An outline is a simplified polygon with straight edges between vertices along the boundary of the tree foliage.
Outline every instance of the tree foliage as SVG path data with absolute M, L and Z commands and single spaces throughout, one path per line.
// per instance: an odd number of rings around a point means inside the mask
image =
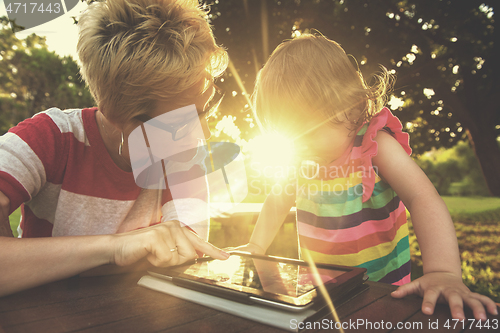
M 379 70 L 379 65 L 383 65 L 398 76 L 390 105 L 394 112 L 401 120 L 406 131 L 410 133 L 414 155 L 418 156 L 434 147 L 451 147 L 461 140 L 468 140 L 474 150 L 491 193 L 500 197 L 500 149 L 497 142 L 500 131 L 500 105 L 498 100 L 500 65 L 497 61 L 500 56 L 499 34 L 495 33 L 494 2 L 490 0 L 471 1 L 445 0 L 396 0 L 378 1 L 356 0 L 213 0 L 209 16 L 218 41 L 227 47 L 231 58 L 231 65 L 219 84 L 228 94 L 221 107 L 223 117 L 215 120 L 214 125 L 219 124 L 216 135 L 236 138 L 241 141 L 248 140 L 260 133 L 251 113 L 249 96 L 257 73 L 272 51 L 278 44 L 301 33 L 317 31 L 338 42 L 357 60 L 356 64 L 369 82 L 371 74 Z M 61 70 L 54 70 L 55 78 L 45 71 L 46 65 L 35 68 L 42 75 L 22 76 L 35 86 L 51 87 L 51 91 L 37 93 L 35 106 L 35 89 L 23 91 L 3 89 L 1 103 L 5 104 L 6 95 L 15 96 L 7 102 L 10 109 L 18 109 L 21 119 L 27 111 L 20 106 L 31 104 L 32 108 L 40 108 L 56 98 L 55 86 L 69 100 L 76 97 L 89 98 L 77 84 L 76 75 L 69 75 Z M 5 69 L 6 62 L 0 61 L 0 83 L 5 72 L 13 78 L 12 68 Z M 40 60 L 58 68 L 46 52 L 38 55 Z M 25 53 L 21 46 L 13 52 L 22 57 Z M 73 100 L 72 106 L 85 103 Z M 48 84 L 41 77 L 50 79 L 52 84 Z
M 43 111 L 51 107 L 66 108 L 85 107 L 92 106 L 94 103 L 90 94 L 79 76 L 78 64 L 70 57 L 61 57 L 47 49 L 44 38 L 33 34 L 22 40 L 18 39 L 10 28 L 7 19 L 3 17 L 0 34 L 0 134 L 4 133 L 11 127 L 38 112 Z
M 228 72 L 221 85 L 229 91 L 234 92 L 223 107 L 225 112 L 238 115 L 236 123 L 242 130 L 242 135 L 252 136 L 256 132 L 247 119 L 249 107 L 241 86 L 250 93 L 257 72 L 275 47 L 285 39 L 289 39 L 298 34 L 316 30 L 340 43 L 349 54 L 353 55 L 366 80 L 383 65 L 397 75 L 391 107 L 411 136 L 411 144 L 416 156 L 434 147 L 451 147 L 461 140 L 468 139 L 474 148 L 491 192 L 500 197 L 500 150 L 496 141 L 500 131 L 500 106 L 496 97 L 499 90 L 499 52 L 498 33 L 495 34 L 493 5 L 488 1 L 447 1 L 425 0 L 403 1 L 392 0 L 388 1 L 266 0 L 257 1 L 239 0 L 215 1 L 210 14 L 218 41 L 227 47 L 235 69 Z M 243 85 L 234 80 L 236 73 L 241 77 Z
M 489 194 L 478 162 L 470 145 L 466 142 L 461 141 L 451 148 L 447 149 L 443 147 L 426 152 L 417 160 L 417 164 L 421 167 L 441 195 L 485 196 Z

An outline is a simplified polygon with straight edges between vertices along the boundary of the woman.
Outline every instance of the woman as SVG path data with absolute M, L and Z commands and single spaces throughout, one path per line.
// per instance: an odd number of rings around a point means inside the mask
M 165 207 L 172 198 L 168 189 L 160 192 L 137 186 L 130 158 L 131 153 L 129 135 L 144 124 L 144 118 L 153 119 L 190 105 L 194 113 L 204 115 L 215 91 L 213 81 L 227 67 L 227 53 L 215 41 L 204 11 L 196 1 L 154 0 L 110 0 L 91 4 L 80 18 L 78 52 L 81 62 L 81 72 L 99 108 L 64 110 L 52 108 L 21 123 L 0 139 L 0 212 L 1 230 L 10 232 L 8 216 L 22 204 L 23 217 L 20 227 L 21 240 L 0 236 L 0 267 L 9 267 L 0 276 L 0 296 L 73 275 L 104 264 L 129 265 L 145 257 L 152 265 L 163 266 L 179 264 L 196 257 L 196 250 L 219 259 L 226 259 L 229 255 L 208 243 L 190 229 L 182 226 Z M 193 147 L 209 133 L 205 117 L 199 116 L 202 131 L 186 131 L 186 123 L 169 124 L 173 141 Z M 159 224 L 159 210 L 167 217 Z M 178 156 L 184 162 L 196 156 Z

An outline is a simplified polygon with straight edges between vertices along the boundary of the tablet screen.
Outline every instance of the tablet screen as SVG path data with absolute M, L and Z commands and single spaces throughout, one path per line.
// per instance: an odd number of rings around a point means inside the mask
M 236 290 L 249 292 L 252 289 L 267 293 L 277 294 L 295 298 L 303 295 L 314 289 L 320 281 L 325 284 L 337 282 L 335 278 L 347 272 L 340 270 L 317 268 L 318 274 L 317 278 L 314 277 L 311 268 L 303 264 L 292 262 L 282 262 L 271 260 L 236 255 L 232 255 L 229 259 L 222 261 L 218 260 L 202 261 L 192 265 L 186 266 L 179 266 L 168 270 L 171 272 L 177 272 L 176 276 L 197 280 L 201 279 L 216 285 Z

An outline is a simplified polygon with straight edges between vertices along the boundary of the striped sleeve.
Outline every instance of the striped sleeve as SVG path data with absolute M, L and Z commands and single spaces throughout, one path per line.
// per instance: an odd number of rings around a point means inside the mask
M 10 200 L 10 214 L 24 202 L 28 201 L 39 192 L 47 181 L 56 182 L 64 167 L 65 151 L 65 139 L 60 129 L 48 114 L 61 111 L 57 109 L 51 109 L 22 122 L 0 138 L 0 189 Z

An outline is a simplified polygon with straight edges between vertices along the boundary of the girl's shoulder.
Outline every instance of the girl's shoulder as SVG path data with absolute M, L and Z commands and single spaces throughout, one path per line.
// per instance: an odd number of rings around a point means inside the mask
M 402 131 L 402 122 L 395 116 L 392 113 L 386 106 L 379 112 L 368 122 L 364 124 L 357 134 L 359 136 L 358 141 L 360 141 L 360 145 L 364 148 L 362 152 L 365 154 L 370 152 L 376 155 L 377 149 L 377 144 L 374 139 L 379 131 L 384 131 L 391 135 L 404 149 L 408 155 L 411 155 L 411 149 L 409 143 L 409 134 Z
M 372 119 L 361 127 L 356 134 L 356 136 L 351 154 L 351 161 L 355 161 L 362 174 L 361 176 L 364 190 L 363 193 L 363 202 L 367 201 L 372 195 L 375 185 L 380 179 L 378 175 L 377 170 L 373 165 L 373 159 L 378 153 L 378 144 L 376 140 L 377 134 L 381 131 L 387 132 L 402 146 L 405 152 L 409 155 L 411 154 L 411 149 L 409 145 L 409 134 L 402 132 L 402 125 L 399 119 L 393 115 L 388 108 L 383 108 L 380 112 L 375 115 Z

